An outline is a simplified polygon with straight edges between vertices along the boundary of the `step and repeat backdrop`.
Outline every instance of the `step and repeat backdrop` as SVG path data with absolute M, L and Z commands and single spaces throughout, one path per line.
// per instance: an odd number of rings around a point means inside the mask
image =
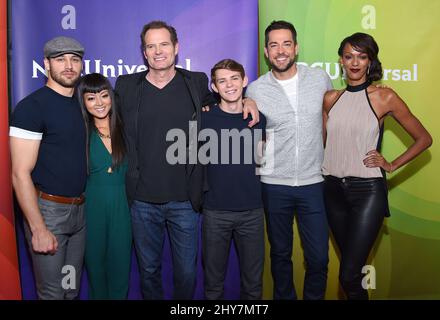
M 273 19 L 283 19 L 292 22 L 297 29 L 299 46 L 298 62 L 323 68 L 330 76 L 336 89 L 345 86 L 341 77 L 337 51 L 341 41 L 346 37 L 356 32 L 370 33 L 379 44 L 379 54 L 384 70 L 383 84 L 393 88 L 408 105 L 413 113 L 418 117 L 434 138 L 433 146 L 413 162 L 388 176 L 391 217 L 386 220 L 374 247 L 369 264 L 375 267 L 375 289 L 371 290 L 371 298 L 376 299 L 440 299 L 440 279 L 438 272 L 440 265 L 440 192 L 438 186 L 440 148 L 437 141 L 440 136 L 438 122 L 437 79 L 440 73 L 440 68 L 436 62 L 440 53 L 439 33 L 440 1 L 432 0 L 415 2 L 410 0 L 331 0 L 264 0 L 259 2 L 260 52 L 260 72 L 264 74 L 268 69 L 263 57 L 264 29 Z M 412 139 L 392 120 L 385 122 L 385 131 L 382 151 L 387 159 L 393 159 L 412 143 Z M 333 299 L 340 296 L 338 288 L 338 259 L 331 242 L 327 297 Z M 298 293 L 302 288 L 304 262 L 297 237 L 295 243 L 294 263 L 296 272 L 295 277 Z M 271 275 L 266 274 L 268 283 Z
M 99 72 L 108 77 L 113 84 L 119 75 L 146 70 L 141 50 L 140 34 L 143 26 L 152 20 L 164 20 L 176 28 L 179 41 L 179 50 L 178 65 L 188 70 L 209 72 L 214 64 L 226 57 L 235 59 L 243 64 L 250 78 L 254 80 L 257 76 L 258 56 L 258 2 L 245 0 L 224 0 L 220 1 L 206 0 L 155 0 L 141 1 L 95 0 L 91 1 L 71 0 L 41 1 L 22 0 L 10 1 L 11 17 L 11 45 L 12 105 L 34 90 L 44 85 L 46 77 L 44 72 L 43 49 L 45 42 L 58 35 L 70 36 L 79 40 L 85 48 L 84 65 L 84 73 Z M 17 223 L 19 236 L 21 278 L 24 298 L 36 298 L 31 265 L 22 234 L 21 223 Z M 232 299 L 239 299 L 239 274 L 236 254 L 231 252 L 230 271 L 227 276 L 225 291 L 225 297 Z M 172 297 L 172 265 L 169 244 L 166 240 L 163 261 L 164 294 L 167 299 Z M 140 285 L 136 260 L 133 253 L 129 299 L 141 298 Z M 203 299 L 203 275 L 201 261 L 201 250 L 199 250 L 198 278 L 195 299 Z M 81 298 L 87 298 L 86 273 L 81 284 Z
M 288 20 L 294 24 L 298 32 L 299 52 L 298 62 L 324 69 L 330 76 L 336 89 L 345 85 L 341 76 L 337 52 L 341 40 L 352 33 L 360 31 L 373 35 L 380 46 L 379 56 L 385 71 L 381 83 L 391 87 L 403 98 L 433 136 L 434 144 L 430 149 L 410 164 L 389 176 L 391 217 L 385 222 L 368 263 L 373 266 L 374 278 L 370 283 L 372 299 L 407 299 L 440 298 L 440 199 L 437 184 L 440 168 L 438 164 L 439 148 L 436 140 L 440 135 L 436 117 L 440 116 L 435 98 L 436 82 L 440 69 L 437 60 L 440 52 L 439 35 L 440 2 L 436 0 L 419 1 L 399 0 L 380 1 L 376 0 L 183 0 L 132 0 L 123 2 L 115 0 L 65 0 L 43 1 L 19 0 L 9 2 L 10 79 L 9 86 L 11 109 L 21 99 L 45 83 L 43 52 L 44 43 L 55 36 L 63 35 L 76 38 L 85 46 L 84 73 L 100 72 L 114 82 L 119 75 L 145 70 L 140 45 L 140 33 L 143 25 L 152 20 L 165 20 L 177 29 L 180 47 L 178 65 L 188 70 L 209 72 L 214 64 L 224 58 L 233 58 L 243 64 L 251 81 L 269 70 L 263 54 L 265 28 L 273 20 Z M 23 299 L 36 299 L 31 265 L 23 239 L 21 215 L 16 211 L 19 266 Z M 383 151 L 387 158 L 395 157 L 411 144 L 411 139 L 392 119 L 386 122 Z M 232 247 L 224 297 L 231 299 L 239 299 L 239 272 L 236 254 Z M 338 288 L 338 256 L 331 242 L 327 299 L 337 299 L 342 296 Z M 3 88 L 8 76 L 2 72 L 1 137 L 2 164 L 9 163 L 7 149 L 7 97 L 3 97 Z M 293 257 L 297 290 L 301 294 L 304 275 L 304 262 L 297 230 L 294 226 L 295 242 Z M 12 217 L 6 222 L 3 206 L 0 218 L 2 251 L 8 242 L 10 253 L 15 251 Z M 172 282 L 172 270 L 169 246 L 167 242 L 163 258 L 163 274 L 166 298 L 171 298 Z M 136 261 L 133 254 L 129 299 L 141 299 Z M 264 299 L 272 299 L 272 282 L 270 274 L 269 247 L 267 243 L 264 279 Z M 201 259 L 199 259 L 198 281 L 195 299 L 203 299 L 203 276 Z M 10 179 L 0 181 L 7 191 L 1 194 L 1 203 L 10 203 Z M 87 299 L 87 279 L 85 274 L 82 281 L 81 298 Z M 8 268 L 0 259 L 0 267 L 11 275 L 17 271 L 17 267 Z M 9 241 L 3 241 L 4 224 L 9 231 Z M 2 10 L 6 11 L 6 2 L 2 0 Z M 7 38 L 2 34 L 2 49 Z M 1 56 L 2 68 L 7 64 Z

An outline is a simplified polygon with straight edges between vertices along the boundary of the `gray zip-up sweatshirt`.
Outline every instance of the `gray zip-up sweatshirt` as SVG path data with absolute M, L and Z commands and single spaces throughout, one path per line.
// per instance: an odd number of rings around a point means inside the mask
M 317 68 L 312 68 L 302 65 L 297 65 L 298 79 L 297 110 L 293 109 L 284 90 L 276 80 L 271 72 L 266 73 L 250 84 L 245 95 L 255 100 L 260 111 L 267 117 L 267 136 L 265 156 L 265 164 L 260 172 L 262 183 L 295 186 L 302 186 L 317 183 L 322 181 L 321 167 L 323 159 L 322 123 L 322 105 L 325 92 L 332 89 L 331 80 L 324 70 Z

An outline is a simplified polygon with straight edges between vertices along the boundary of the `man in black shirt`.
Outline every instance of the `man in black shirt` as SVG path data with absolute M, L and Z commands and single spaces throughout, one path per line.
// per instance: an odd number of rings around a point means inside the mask
M 65 37 L 57 37 L 47 42 L 44 48 L 44 62 L 48 77 L 46 86 L 34 92 L 18 103 L 12 116 L 10 131 L 10 140 L 12 164 L 12 180 L 17 198 L 26 219 L 25 232 L 31 254 L 39 299 L 72 299 L 78 296 L 85 244 L 85 222 L 83 212 L 83 193 L 86 181 L 86 141 L 85 128 L 79 104 L 73 95 L 75 85 L 81 73 L 84 48 L 76 40 Z
M 116 97 L 121 109 L 125 130 L 128 154 L 128 169 L 126 179 L 127 194 L 131 204 L 132 225 L 135 246 L 139 262 L 142 290 L 144 299 L 163 299 L 161 272 L 161 261 L 165 228 L 168 230 L 173 257 L 174 285 L 174 299 L 192 299 L 195 287 L 199 216 L 205 184 L 204 169 L 200 163 L 188 161 L 190 154 L 197 153 L 198 147 L 197 139 L 187 139 L 185 161 L 174 164 L 166 159 L 167 150 L 173 142 L 167 140 L 167 133 L 173 129 L 183 130 L 188 138 L 194 128 L 197 134 L 200 127 L 202 106 L 216 103 L 208 89 L 208 77 L 203 73 L 189 71 L 175 67 L 175 61 L 179 46 L 175 29 L 161 21 L 152 21 L 143 27 L 141 38 L 143 52 L 149 67 L 148 71 L 119 77 L 115 85 Z M 191 127 L 190 121 L 197 124 L 197 128 Z M 251 113 L 258 113 L 255 108 Z

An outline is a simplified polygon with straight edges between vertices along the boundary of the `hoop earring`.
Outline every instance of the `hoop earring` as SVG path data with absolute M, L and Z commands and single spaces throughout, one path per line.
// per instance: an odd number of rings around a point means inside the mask
M 370 73 L 370 70 L 371 64 L 369 64 L 367 71 L 367 75 L 371 74 Z

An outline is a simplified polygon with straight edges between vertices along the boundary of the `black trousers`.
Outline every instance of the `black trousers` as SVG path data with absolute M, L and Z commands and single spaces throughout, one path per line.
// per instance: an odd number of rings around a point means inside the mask
M 234 240 L 240 267 L 240 300 L 257 300 L 262 299 L 262 282 L 265 250 L 264 245 L 264 212 L 262 208 L 235 212 L 204 209 L 203 213 L 202 234 L 202 247 L 204 268 L 205 298 L 209 300 L 216 300 L 223 299 L 224 287 L 224 283 L 229 255 L 229 251 L 231 244 L 231 240 Z
M 368 299 L 368 291 L 362 287 L 362 279 L 364 275 L 362 271 L 383 222 L 384 217 L 388 211 L 386 182 L 384 178 L 360 178 L 354 177 L 338 178 L 331 176 L 325 176 L 324 195 L 329 224 L 341 254 L 339 278 L 342 287 L 348 299 Z

